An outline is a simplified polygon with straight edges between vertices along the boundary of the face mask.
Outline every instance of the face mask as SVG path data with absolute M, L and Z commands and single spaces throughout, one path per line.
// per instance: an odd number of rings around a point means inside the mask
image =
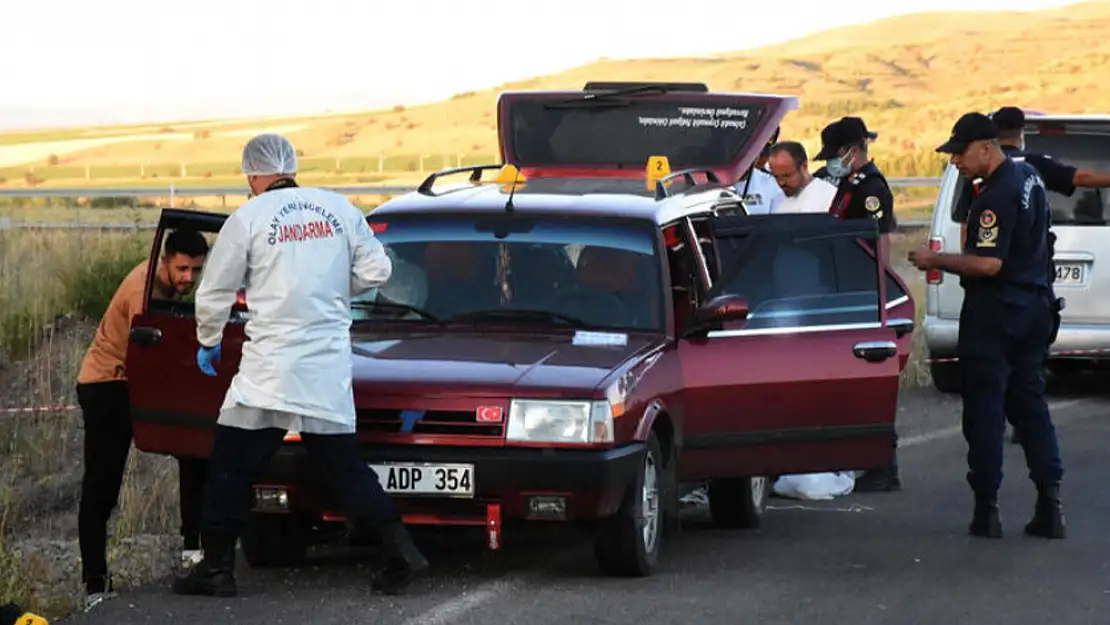
M 826 167 L 829 175 L 835 178 L 843 178 L 851 173 L 851 167 L 846 163 L 850 158 L 850 154 L 846 154 L 843 158 L 839 159 L 834 158 L 826 162 Z

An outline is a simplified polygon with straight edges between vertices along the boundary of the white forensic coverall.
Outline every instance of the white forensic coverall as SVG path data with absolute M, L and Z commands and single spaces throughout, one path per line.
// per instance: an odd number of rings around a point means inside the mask
M 356 419 L 352 388 L 352 372 L 350 299 L 386 283 L 392 273 L 392 263 L 380 241 L 372 233 L 362 212 L 341 195 L 322 189 L 295 187 L 271 189 L 245 203 L 226 220 L 209 254 L 196 297 L 197 340 L 209 347 L 219 344 L 238 290 L 244 287 L 249 314 L 240 367 L 227 392 L 218 421 L 220 425 L 248 429 L 276 428 L 313 434 L 354 434 Z

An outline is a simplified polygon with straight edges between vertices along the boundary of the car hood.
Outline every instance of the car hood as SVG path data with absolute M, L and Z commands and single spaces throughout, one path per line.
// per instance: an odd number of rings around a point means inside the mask
M 609 374 L 631 358 L 658 343 L 658 338 L 629 336 L 625 345 L 575 345 L 571 336 L 547 337 L 493 333 L 487 335 L 475 334 L 433 334 L 369 337 L 353 337 L 353 382 L 358 391 L 392 395 L 417 393 L 437 395 L 494 396 L 563 395 L 580 397 L 593 392 Z

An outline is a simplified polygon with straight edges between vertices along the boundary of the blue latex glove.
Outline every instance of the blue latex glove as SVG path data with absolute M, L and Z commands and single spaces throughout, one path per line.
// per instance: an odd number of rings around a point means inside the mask
M 202 346 L 198 349 L 197 356 L 197 360 L 198 366 L 202 372 L 209 376 L 216 376 L 217 373 L 211 363 L 220 361 L 221 347 L 219 344 L 213 347 L 206 347 Z

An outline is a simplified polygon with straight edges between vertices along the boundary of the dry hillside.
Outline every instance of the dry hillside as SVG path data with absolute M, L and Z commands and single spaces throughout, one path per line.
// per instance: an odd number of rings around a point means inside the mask
M 803 106 L 784 123 L 784 137 L 800 138 L 813 149 L 821 125 L 846 113 L 858 113 L 881 135 L 875 153 L 892 175 L 936 175 L 938 162 L 932 151 L 961 112 L 1010 104 L 1057 112 L 1110 112 L 1110 2 L 1089 2 L 1042 12 L 948 13 L 919 14 L 842 28 L 771 47 L 704 58 L 603 61 L 562 73 L 459 95 L 441 103 L 354 115 L 248 122 L 185 124 L 86 131 L 84 146 L 57 142 L 76 138 L 75 133 L 39 133 L 38 138 L 55 142 L 48 146 L 25 143 L 23 155 L 35 165 L 107 165 L 188 162 L 193 170 L 217 170 L 215 176 L 236 174 L 234 158 L 247 136 L 268 127 L 286 133 L 308 157 L 341 158 L 469 154 L 471 160 L 492 160 L 496 154 L 494 105 L 498 92 L 509 89 L 580 88 L 588 79 L 705 81 L 714 90 L 775 92 L 799 95 Z M 0 167 L 15 165 L 11 154 L 0 157 Z M 0 153 L 14 142 L 0 134 Z M 95 143 L 107 133 L 117 134 L 112 143 Z M 9 178 L 9 186 L 23 181 Z

